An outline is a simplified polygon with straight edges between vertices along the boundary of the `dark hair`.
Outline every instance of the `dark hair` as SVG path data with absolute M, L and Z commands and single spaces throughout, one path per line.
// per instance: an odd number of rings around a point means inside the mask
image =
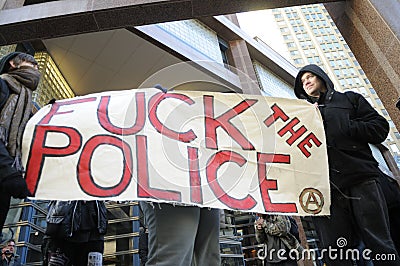
M 0 247 L 1 248 L 7 247 L 11 242 L 16 243 L 14 239 L 10 239 L 4 242 L 3 243 Z
M 24 53 L 20 53 L 10 60 L 11 61 L 16 65 L 14 66 L 18 67 L 22 62 L 26 62 L 31 63 L 34 65 L 38 65 L 37 61 L 35 59 L 32 55 Z

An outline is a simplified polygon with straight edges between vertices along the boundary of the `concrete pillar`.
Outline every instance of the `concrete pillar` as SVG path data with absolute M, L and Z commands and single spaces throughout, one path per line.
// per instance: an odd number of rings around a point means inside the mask
M 25 0 L 0 0 L 0 9 L 11 9 L 21 7 L 23 6 Z
M 254 94 L 259 95 L 261 94 L 256 75 L 252 62 L 245 40 L 236 40 L 234 41 L 230 41 L 229 43 L 231 55 L 233 62 L 234 67 L 238 69 L 238 74 L 242 88 L 243 94 Z

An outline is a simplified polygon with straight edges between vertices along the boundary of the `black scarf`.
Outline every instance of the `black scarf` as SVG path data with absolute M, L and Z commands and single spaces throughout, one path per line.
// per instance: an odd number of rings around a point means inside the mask
M 39 84 L 40 76 L 40 72 L 36 69 L 28 66 L 24 66 L 2 74 L 0 77 L 6 81 L 10 91 L 10 95 L 2 109 L 0 115 L 0 138 L 5 144 L 11 156 L 15 157 L 15 161 L 14 165 L 18 170 L 22 170 L 21 159 L 21 148 L 23 132 L 32 112 L 32 94 Z

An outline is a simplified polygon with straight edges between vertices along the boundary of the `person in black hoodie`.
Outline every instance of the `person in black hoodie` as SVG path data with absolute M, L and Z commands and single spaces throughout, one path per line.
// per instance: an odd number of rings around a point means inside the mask
M 343 93 L 335 91 L 333 83 L 326 73 L 318 66 L 313 64 L 302 67 L 296 77 L 294 89 L 297 98 L 306 100 L 314 104 L 319 109 L 322 116 L 325 130 L 327 146 L 331 189 L 331 216 L 312 217 L 317 231 L 322 249 L 355 249 L 363 242 L 366 248 L 372 252 L 365 254 L 373 259 L 390 254 L 395 257 L 392 261 L 374 260 L 374 265 L 400 265 L 400 259 L 391 237 L 387 206 L 381 185 L 381 172 L 368 144 L 378 144 L 385 140 L 389 131 L 389 123 L 373 109 L 366 99 L 359 94 L 350 91 Z M 330 265 L 354 265 L 350 253 L 343 252 L 341 256 L 338 250 L 332 257 L 325 252 L 324 260 Z
M 2 230 L 8 213 L 11 197 L 23 199 L 27 197 L 29 193 L 23 174 L 21 162 L 21 149 L 22 137 L 25 126 L 32 113 L 32 94 L 36 89 L 39 83 L 40 78 L 40 74 L 37 63 L 33 56 L 25 53 L 17 52 L 13 52 L 1 58 L 0 63 L 0 164 L 0 243 L 2 240 Z

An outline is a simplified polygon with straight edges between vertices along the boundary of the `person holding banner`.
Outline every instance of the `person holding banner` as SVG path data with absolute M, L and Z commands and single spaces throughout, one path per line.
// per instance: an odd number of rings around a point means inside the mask
M 364 97 L 357 93 L 349 92 L 342 93 L 335 91 L 333 83 L 326 73 L 318 66 L 313 64 L 302 67 L 296 77 L 294 89 L 296 96 L 300 99 L 305 99 L 316 106 L 320 110 L 324 123 L 328 152 L 329 169 L 331 188 L 331 217 L 321 216 L 312 218 L 323 250 L 332 250 L 355 249 L 363 241 L 366 249 L 372 251 L 368 255 L 371 260 L 377 258 L 383 254 L 392 254 L 393 260 L 374 260 L 374 265 L 400 265 L 400 259 L 390 234 L 390 226 L 387 206 L 382 188 L 382 175 L 372 154 L 369 144 L 378 144 L 385 140 L 389 131 L 389 125 L 385 118 L 377 113 Z M 352 259 L 337 252 L 336 256 L 331 256 L 326 253 L 323 259 L 330 265 L 353 265 Z
M 23 171 L 21 161 L 21 147 L 23 131 L 32 113 L 32 94 L 36 89 L 39 83 L 40 78 L 40 74 L 37 63 L 33 56 L 25 53 L 17 52 L 13 52 L 3 57 L 0 61 L 0 154 L 0 232 L 2 231 L 7 215 L 9 208 L 11 197 L 23 199 L 27 197 L 29 193 L 25 180 L 22 173 Z
M 202 208 L 194 206 L 182 206 L 165 203 L 153 203 L 141 201 L 140 206 L 144 214 L 146 224 L 148 228 L 148 259 L 145 266 L 155 265 L 159 266 L 166 265 L 182 266 L 193 265 L 204 265 L 215 266 L 220 265 L 219 232 L 220 216 L 220 211 L 216 209 Z
M 146 266 L 156 265 L 159 266 L 167 266 L 172 265 L 176 266 L 199 265 L 217 266 L 221 264 L 220 257 L 219 239 L 220 225 L 220 209 L 204 208 L 193 206 L 186 206 L 176 203 L 172 204 L 168 203 L 160 203 L 141 201 L 139 203 L 144 216 L 144 222 L 148 229 L 148 250 Z M 165 94 L 168 90 L 158 84 L 154 86 Z

